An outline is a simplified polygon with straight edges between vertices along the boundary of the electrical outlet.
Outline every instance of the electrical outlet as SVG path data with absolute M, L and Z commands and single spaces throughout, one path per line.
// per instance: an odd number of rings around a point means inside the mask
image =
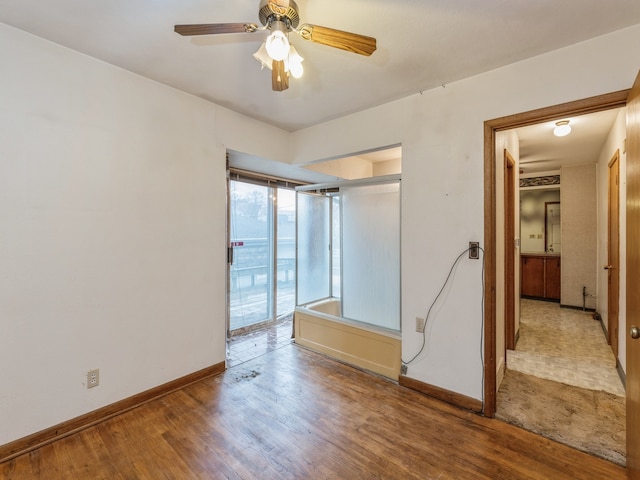
M 469 258 L 472 259 L 479 259 L 479 242 L 469 242 Z
M 421 333 L 423 333 L 425 328 L 425 319 L 420 317 L 416 317 L 416 332 Z
M 95 370 L 90 370 L 87 374 L 87 388 L 91 388 L 95 387 L 99 385 L 99 369 L 93 369 Z

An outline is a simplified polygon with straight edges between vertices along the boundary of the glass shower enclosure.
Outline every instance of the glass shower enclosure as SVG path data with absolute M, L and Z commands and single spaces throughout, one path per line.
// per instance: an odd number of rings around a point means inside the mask
M 345 321 L 367 327 L 396 332 L 400 331 L 400 177 L 393 175 L 331 184 L 311 185 L 296 188 L 297 214 L 297 272 L 296 305 Z

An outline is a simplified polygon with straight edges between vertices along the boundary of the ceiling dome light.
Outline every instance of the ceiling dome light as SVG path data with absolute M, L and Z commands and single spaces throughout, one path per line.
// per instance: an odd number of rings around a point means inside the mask
M 287 68 L 290 74 L 297 79 L 302 77 L 304 69 L 302 65 L 303 57 L 300 56 L 297 51 L 293 45 L 291 45 L 288 57 L 287 64 Z
M 290 48 L 289 42 L 287 38 L 283 32 L 279 30 L 275 30 L 269 36 L 266 41 L 266 49 L 269 55 L 273 60 L 280 61 L 284 60 L 288 56 Z
M 556 122 L 556 126 L 553 132 L 555 136 L 562 137 L 568 135 L 571 131 L 572 130 L 570 125 L 569 124 L 569 120 L 563 120 L 565 121 L 560 121 Z

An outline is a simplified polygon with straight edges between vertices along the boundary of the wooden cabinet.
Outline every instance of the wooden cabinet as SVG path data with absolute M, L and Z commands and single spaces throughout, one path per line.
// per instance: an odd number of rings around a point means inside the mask
M 545 298 L 552 299 L 560 301 L 561 286 L 561 261 L 559 256 L 555 256 L 553 257 L 547 257 L 545 263 Z
M 544 297 L 545 258 L 543 257 L 521 255 L 521 295 L 529 297 Z
M 560 301 L 561 260 L 559 255 L 532 254 L 521 254 L 521 296 Z

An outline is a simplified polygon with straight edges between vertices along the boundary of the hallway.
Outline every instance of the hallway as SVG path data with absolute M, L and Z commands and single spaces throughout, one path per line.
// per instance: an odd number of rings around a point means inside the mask
M 625 390 L 617 371 L 615 358 L 607 342 L 600 322 L 593 319 L 590 312 L 564 308 L 555 303 L 525 299 L 521 299 L 520 335 L 515 351 L 507 351 L 507 369 L 498 393 L 498 406 L 497 417 L 561 442 L 624 465 L 625 447 L 624 402 Z
M 592 319 L 592 313 L 574 309 L 562 308 L 556 303 L 525 299 L 521 299 L 520 337 L 515 350 L 507 351 L 507 368 L 527 374 L 583 388 L 606 391 L 624 397 L 625 391 L 616 368 L 616 361 L 611 349 L 607 343 L 600 322 Z

